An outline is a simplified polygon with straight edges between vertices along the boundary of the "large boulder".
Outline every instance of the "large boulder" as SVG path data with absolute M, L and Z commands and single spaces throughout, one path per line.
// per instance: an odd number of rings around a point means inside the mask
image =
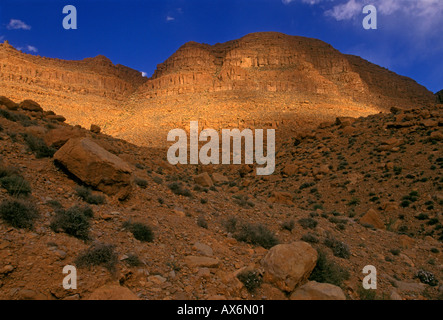
M 289 244 L 280 244 L 272 247 L 262 261 L 262 265 L 264 269 L 264 281 L 272 284 L 283 291 L 292 292 L 295 287 L 307 279 L 316 265 L 318 255 L 316 250 L 306 242 L 299 241 Z
M 19 105 L 20 108 L 24 110 L 32 111 L 37 112 L 43 112 L 43 110 L 41 106 L 36 102 L 32 100 L 23 100 Z
M 107 151 L 91 140 L 87 138 L 72 138 L 61 147 L 54 155 L 54 159 L 72 174 L 85 183 L 109 195 L 117 195 L 121 201 L 128 196 L 132 188 L 131 179 L 131 169 L 129 165 L 117 156 Z
M 74 127 L 62 126 L 51 130 L 45 135 L 44 139 L 46 144 L 51 147 L 58 149 L 62 147 L 68 140 L 72 138 L 77 138 L 84 137 L 87 135 L 79 129 Z
M 213 182 L 211 178 L 207 172 L 204 172 L 200 174 L 195 176 L 194 175 L 194 179 L 195 183 L 200 185 L 204 187 L 209 187 L 213 186 Z
M 305 284 L 299 287 L 291 294 L 290 299 L 293 300 L 346 300 L 345 295 L 340 287 L 331 284 L 325 283 L 319 283 L 315 281 L 310 281 Z
M 359 222 L 362 224 L 366 224 L 371 225 L 376 228 L 381 229 L 385 229 L 385 225 L 382 219 L 378 213 L 373 209 L 371 207 L 364 216 L 360 218 Z
M 7 109 L 12 110 L 17 110 L 18 108 L 18 104 L 8 98 L 4 96 L 0 96 L 0 105 L 3 105 L 7 107 Z

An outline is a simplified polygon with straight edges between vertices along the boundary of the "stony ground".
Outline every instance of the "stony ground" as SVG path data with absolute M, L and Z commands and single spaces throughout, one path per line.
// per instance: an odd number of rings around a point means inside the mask
M 262 261 L 277 243 L 286 244 L 303 241 L 320 252 L 315 269 L 305 272 L 305 276 L 318 282 L 329 282 L 341 288 L 347 299 L 441 299 L 443 278 L 442 173 L 443 105 L 428 109 L 399 110 L 358 119 L 340 118 L 334 123 L 324 123 L 316 130 L 279 138 L 275 173 L 268 177 L 256 177 L 254 168 L 247 166 L 172 166 L 166 162 L 166 150 L 143 148 L 82 128 L 72 128 L 53 115 L 31 108 L 1 107 L 0 130 L 2 187 L 0 191 L 0 202 L 20 198 L 37 208 L 38 217 L 31 228 L 15 227 L 3 217 L 0 222 L 0 299 L 86 299 L 97 294 L 97 288 L 110 283 L 127 288 L 140 299 L 289 299 L 292 292 L 284 292 L 274 281 L 266 281 L 268 271 Z M 52 154 L 72 136 L 85 136 L 130 165 L 134 187 L 129 197 L 123 201 L 97 190 L 91 191 L 100 204 L 88 204 L 79 195 L 78 188 L 81 182 L 55 163 Z M 93 209 L 88 239 L 78 239 L 51 226 L 61 207 L 68 210 L 75 205 L 88 205 Z M 99 243 L 112 245 L 117 261 L 109 260 L 107 265 L 81 264 L 77 258 L 86 250 Z M 377 290 L 368 291 L 361 288 L 363 269 L 367 264 L 377 267 Z M 65 290 L 62 286 L 65 265 L 77 265 L 79 278 L 77 290 Z M 148 225 L 153 233 L 152 241 L 137 241 L 127 221 Z M 30 190 L 26 196 L 23 182 L 12 192 L 3 178 L 11 176 L 13 171 L 29 183 Z M 240 281 L 237 275 L 247 270 L 257 288 L 250 290 L 247 282 Z M 42 139 L 44 146 L 32 140 L 30 136 Z M 52 143 L 54 150 L 44 149 Z

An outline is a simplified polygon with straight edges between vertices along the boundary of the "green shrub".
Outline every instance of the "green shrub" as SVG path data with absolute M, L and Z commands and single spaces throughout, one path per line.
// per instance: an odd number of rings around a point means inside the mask
M 24 134 L 24 139 L 30 150 L 35 154 L 37 158 L 52 157 L 56 151 L 54 148 L 52 148 L 48 147 L 44 141 L 40 138 L 36 137 L 31 134 L 27 133 Z
M 337 264 L 333 261 L 328 259 L 326 255 L 323 251 L 318 251 L 318 258 L 317 263 L 310 276 L 309 280 L 318 282 L 323 283 L 329 283 L 337 286 L 341 286 L 344 280 L 348 280 L 350 276 L 349 272 Z
M 310 243 L 318 243 L 319 241 L 318 236 L 317 238 L 314 234 L 308 233 L 304 235 L 303 235 L 301 239 L 303 241 Z
M 154 235 L 152 229 L 148 226 L 142 223 L 136 222 L 131 222 L 127 221 L 129 222 L 125 222 L 123 226 L 131 232 L 137 240 L 144 242 L 152 242 L 154 238 Z
M 248 271 L 244 271 L 238 274 L 237 277 L 244 285 L 248 291 L 248 292 L 253 293 L 257 290 L 256 289 L 260 287 L 263 281 L 262 278 L 261 274 L 256 270 L 250 270 Z
M 283 230 L 285 230 L 292 231 L 295 226 L 295 223 L 293 219 L 289 219 L 291 220 L 287 220 L 283 222 L 281 226 Z
M 239 227 L 237 227 L 237 231 L 234 233 L 234 237 L 236 240 L 248 243 L 255 245 L 259 245 L 266 249 L 269 249 L 274 246 L 278 244 L 279 240 L 275 237 L 274 233 L 261 224 L 254 224 L 244 223 Z
M 184 188 L 182 183 L 174 182 L 168 185 L 169 188 L 174 194 L 189 197 L 193 196 L 189 189 L 185 188 Z
M 77 194 L 81 199 L 90 204 L 100 205 L 101 204 L 105 203 L 105 197 L 102 195 L 97 194 L 93 194 L 91 189 L 83 186 L 79 186 L 75 188 L 75 190 Z
M 17 196 L 24 195 L 26 196 L 30 194 L 32 190 L 30 185 L 28 181 L 24 179 L 21 175 L 17 174 L 13 174 L 0 178 L 0 182 L 2 186 L 3 187 L 7 190 L 10 195 Z
M 315 219 L 309 218 L 302 218 L 298 220 L 298 223 L 305 229 L 315 229 L 318 223 Z
M 373 289 L 365 289 L 360 283 L 357 290 L 357 292 L 360 298 L 360 300 L 376 300 L 376 291 Z
M 133 254 L 129 254 L 127 258 L 123 260 L 131 267 L 137 267 L 143 265 L 143 263 L 139 258 L 137 255 Z
M 348 246 L 344 243 L 330 236 L 325 239 L 325 240 L 324 244 L 328 247 L 332 249 L 334 256 L 341 257 L 339 258 L 349 259 L 350 255 L 350 251 Z
M 231 233 L 232 235 L 237 229 L 238 219 L 234 216 L 233 216 L 226 219 L 223 224 L 227 232 Z
M 93 215 L 92 209 L 88 206 L 82 207 L 76 205 L 67 210 L 61 209 L 56 210 L 56 213 L 50 224 L 51 229 L 55 232 L 64 232 L 69 235 L 85 241 L 90 239 L 89 235 L 90 221 Z
M 416 276 L 422 283 L 427 284 L 431 286 L 437 286 L 439 282 L 438 280 L 433 273 L 425 270 L 420 269 L 416 274 Z
M 134 183 L 140 187 L 144 189 L 148 186 L 148 181 L 144 179 L 137 177 L 134 179 Z
M 89 268 L 93 266 L 103 266 L 113 273 L 116 269 L 116 266 L 118 261 L 118 257 L 115 251 L 115 246 L 110 244 L 99 243 L 95 243 L 82 253 L 75 259 L 75 264 L 81 268 L 85 267 Z
M 32 229 L 35 221 L 39 216 L 37 208 L 31 203 L 27 201 L 19 200 L 4 200 L 0 205 L 0 218 L 13 227 L 18 228 L 23 228 Z

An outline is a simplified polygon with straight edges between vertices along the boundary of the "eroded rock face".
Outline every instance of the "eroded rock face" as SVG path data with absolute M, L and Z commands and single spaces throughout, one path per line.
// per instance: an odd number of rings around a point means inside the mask
M 271 283 L 282 291 L 291 292 L 293 291 L 295 287 L 307 279 L 314 268 L 316 264 L 318 255 L 316 250 L 312 248 L 312 246 L 305 242 L 300 241 L 289 244 L 280 244 L 272 247 L 262 261 L 262 263 L 264 270 L 264 281 Z
M 118 195 L 120 199 L 125 199 L 129 194 L 132 188 L 131 181 L 131 169 L 129 165 L 117 156 L 107 151 L 91 140 L 87 138 L 72 138 L 61 147 L 54 155 L 54 159 L 80 180 L 89 185 L 110 195 Z
M 164 147 L 166 143 L 165 134 L 172 129 L 189 127 L 189 119 L 199 120 L 202 126 L 218 130 L 222 128 L 279 128 L 280 132 L 289 131 L 307 126 L 315 127 L 319 123 L 333 120 L 338 116 L 360 117 L 388 110 L 393 106 L 411 107 L 418 104 L 427 105 L 435 102 L 434 94 L 410 79 L 396 74 L 357 57 L 343 54 L 328 44 L 319 40 L 270 32 L 248 34 L 239 39 L 220 44 L 210 45 L 191 42 L 185 44 L 167 60 L 160 64 L 152 77 L 148 79 L 141 76 L 140 72 L 113 63 L 103 56 L 76 61 L 67 61 L 43 58 L 22 53 L 6 44 L 0 44 L 0 54 L 2 93 L 15 100 L 32 99 L 41 104 L 44 109 L 51 109 L 64 116 L 69 124 L 79 124 L 88 129 L 92 123 L 99 125 L 105 133 L 139 145 L 160 146 Z

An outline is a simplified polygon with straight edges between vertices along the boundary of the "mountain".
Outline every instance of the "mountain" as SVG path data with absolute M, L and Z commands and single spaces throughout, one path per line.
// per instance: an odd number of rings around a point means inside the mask
M 443 104 L 443 90 L 441 90 L 435 94 L 437 103 Z
M 166 134 L 170 129 L 189 126 L 190 120 L 199 120 L 201 126 L 214 128 L 247 127 L 279 127 L 279 134 L 314 126 L 322 122 L 332 120 L 337 116 L 364 116 L 385 111 L 394 106 L 406 108 L 434 103 L 435 99 L 433 94 L 410 78 L 404 77 L 354 56 L 342 54 L 330 45 L 319 40 L 270 32 L 248 34 L 240 39 L 213 45 L 190 42 L 183 45 L 169 58 L 159 65 L 151 78 L 143 78 L 139 72 L 114 64 L 103 56 L 79 61 L 66 61 L 37 57 L 20 53 L 7 44 L 0 46 L 1 78 L 5 85 L 3 94 L 17 100 L 30 98 L 66 117 L 69 123 L 88 127 L 92 122 L 102 126 L 105 133 L 142 145 L 164 145 Z

